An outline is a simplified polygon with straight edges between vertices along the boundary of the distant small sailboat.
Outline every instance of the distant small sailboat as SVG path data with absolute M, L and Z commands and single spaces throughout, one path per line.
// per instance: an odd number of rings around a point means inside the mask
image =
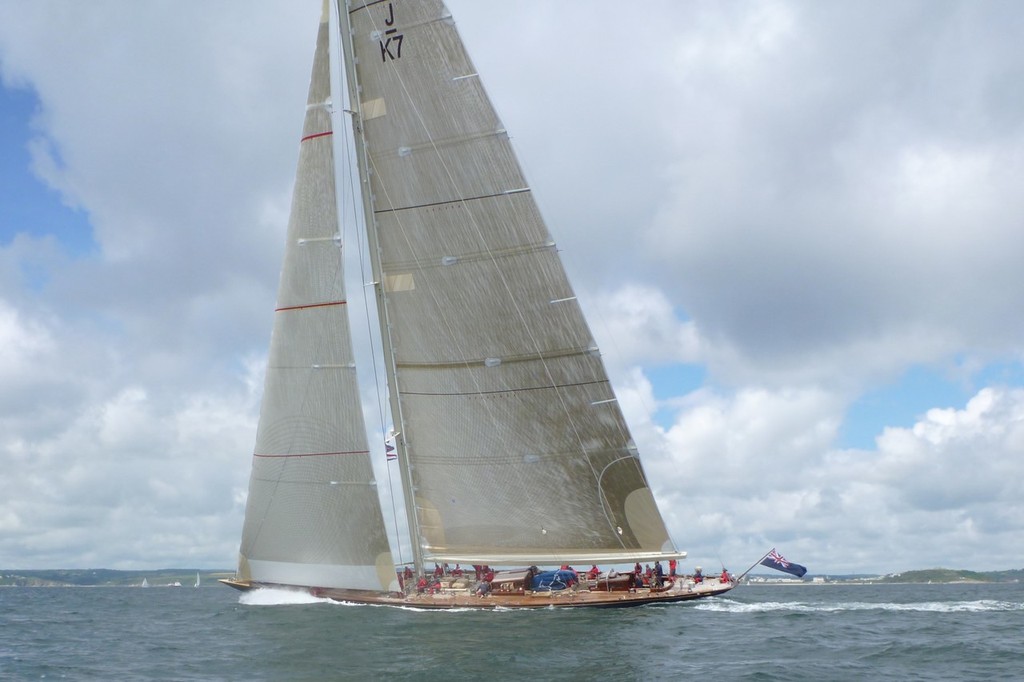
M 144 578 L 140 586 L 145 588 L 150 586 L 149 585 L 148 580 L 145 578 Z
M 196 577 L 194 587 L 195 588 L 196 588 L 200 587 L 200 583 L 201 583 L 200 579 L 200 575 L 198 571 L 197 570 Z

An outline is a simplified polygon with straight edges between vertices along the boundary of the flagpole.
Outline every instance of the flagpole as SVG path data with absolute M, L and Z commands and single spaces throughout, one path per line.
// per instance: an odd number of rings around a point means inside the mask
M 734 582 L 738 583 L 754 568 L 758 565 L 767 557 L 768 557 L 775 548 L 773 547 L 760 558 L 740 575 L 734 578 Z

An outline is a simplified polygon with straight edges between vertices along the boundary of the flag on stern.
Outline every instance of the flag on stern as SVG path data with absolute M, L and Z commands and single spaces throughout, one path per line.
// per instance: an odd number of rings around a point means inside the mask
M 394 461 L 398 459 L 398 456 L 394 445 L 386 440 L 385 445 L 386 457 L 387 461 Z
M 806 567 L 789 561 L 782 556 L 773 548 L 760 562 L 761 565 L 799 577 L 804 576 L 807 571 Z

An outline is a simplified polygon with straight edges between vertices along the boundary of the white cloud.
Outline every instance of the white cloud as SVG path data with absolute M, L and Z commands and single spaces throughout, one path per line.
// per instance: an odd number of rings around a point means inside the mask
M 694 548 L 696 563 L 714 563 L 708 547 L 727 557 L 756 556 L 758 549 L 779 543 L 790 556 L 833 572 L 862 572 L 951 565 L 976 569 L 1018 567 L 1017 543 L 1024 518 L 1018 501 L 1024 493 L 1024 391 L 985 388 L 962 409 L 934 409 L 910 428 L 889 428 L 879 437 L 877 451 L 845 451 L 832 449 L 843 401 L 814 391 L 743 391 L 733 397 L 694 396 L 694 404 L 683 407 L 672 429 L 655 434 L 645 430 L 649 474 L 667 511 L 666 519 L 678 543 Z
M 0 379 L 8 384 L 17 380 L 16 374 L 29 373 L 40 358 L 53 350 L 54 341 L 50 333 L 42 324 L 29 320 L 23 320 L 18 310 L 10 306 L 7 302 L 0 299 L 0 348 L 3 348 L 3 353 L 0 357 Z
M 618 364 L 695 362 L 702 359 L 701 342 L 693 322 L 681 320 L 663 291 L 650 285 L 629 282 L 614 290 L 584 295 L 581 301 L 600 346 Z
M 698 321 L 703 335 L 728 343 L 750 366 L 732 380 L 749 381 L 776 367 L 784 374 L 816 368 L 812 381 L 828 381 L 837 370 L 851 377 L 899 372 L 909 355 L 928 363 L 971 347 L 987 347 L 1004 355 L 1015 353 L 1022 331 L 1014 303 L 1024 292 L 1024 279 L 1008 254 L 1020 252 L 1022 203 L 1014 190 L 1024 178 L 1020 161 L 1024 140 L 1017 127 L 1002 125 L 1007 104 L 991 95 L 1020 62 L 1004 53 L 999 13 L 970 10 L 944 13 L 908 4 L 887 8 L 883 26 L 874 13 L 839 6 L 808 3 L 742 5 L 743 20 L 735 20 L 727 9 L 705 13 L 681 35 L 672 89 L 667 92 L 675 122 L 668 192 L 646 239 L 665 291 Z M 904 347 L 903 357 L 889 355 L 895 345 Z M 784 40 L 757 40 L 761 32 Z M 919 32 L 911 29 L 916 19 L 925 20 Z

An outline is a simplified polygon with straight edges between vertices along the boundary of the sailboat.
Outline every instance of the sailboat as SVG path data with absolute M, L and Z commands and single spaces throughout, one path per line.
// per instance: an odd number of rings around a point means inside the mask
M 200 574 L 197 570 L 194 586 L 194 588 L 196 588 L 200 587 L 201 582 L 200 578 Z
M 236 575 L 221 581 L 235 588 L 285 587 L 341 601 L 427 608 L 609 607 L 683 601 L 725 593 L 732 583 L 670 576 L 644 581 L 633 565 L 678 561 L 686 556 L 671 541 L 587 323 L 509 141 L 442 0 L 333 0 L 324 3 L 315 51 Z M 349 140 L 372 290 L 387 409 L 380 430 L 366 428 L 353 333 L 367 325 L 352 319 L 342 263 L 360 246 L 343 238 L 337 177 L 346 167 L 334 150 Z M 390 543 L 371 459 L 391 426 L 394 434 L 386 456 L 399 475 L 404 514 L 395 531 L 409 536 Z

